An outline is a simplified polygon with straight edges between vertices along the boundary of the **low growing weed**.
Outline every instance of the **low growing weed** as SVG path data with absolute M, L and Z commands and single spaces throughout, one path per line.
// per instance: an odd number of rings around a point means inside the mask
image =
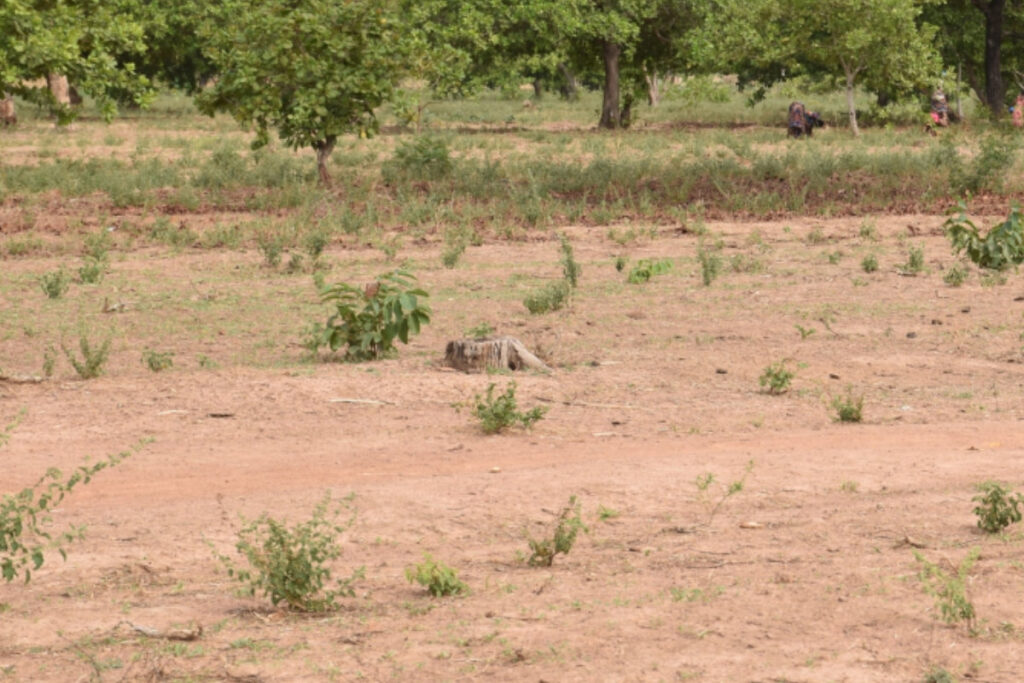
M 311 518 L 306 521 L 290 526 L 266 513 L 245 525 L 238 535 L 237 550 L 246 560 L 247 568 L 240 568 L 227 556 L 215 553 L 230 576 L 243 584 L 251 595 L 261 594 L 270 598 L 273 605 L 283 604 L 292 609 L 308 612 L 320 612 L 337 608 L 336 598 L 354 596 L 353 583 L 363 577 L 363 568 L 356 569 L 350 576 L 333 580 L 330 563 L 342 554 L 338 538 L 354 524 L 356 514 L 351 496 L 335 501 L 329 491 L 314 508 Z M 338 521 L 343 511 L 350 513 L 346 521 Z
M 868 254 L 861 260 L 861 268 L 866 273 L 872 273 L 877 271 L 879 267 L 878 258 L 873 254 Z
M 722 261 L 719 250 L 713 247 L 706 247 L 703 240 L 698 243 L 697 252 L 697 259 L 700 265 L 702 282 L 705 286 L 710 286 L 720 273 Z
M 102 372 L 103 367 L 108 359 L 112 338 L 108 337 L 99 347 L 95 347 L 84 334 L 79 337 L 79 347 L 82 357 L 81 361 L 62 343 L 61 347 L 68 360 L 82 379 L 90 379 L 98 377 Z
M 142 361 L 152 372 L 159 372 L 169 369 L 173 366 L 173 352 L 160 352 L 146 349 L 142 354 Z
M 976 486 L 980 494 L 971 499 L 978 504 L 973 510 L 978 519 L 977 526 L 987 533 L 996 533 L 1016 522 L 1021 521 L 1022 517 L 1020 506 L 1024 501 L 1024 494 L 1012 492 L 1000 483 L 993 481 L 986 481 Z
M 646 259 L 641 259 L 631 268 L 626 281 L 631 284 L 640 284 L 648 282 L 652 277 L 670 272 L 673 266 L 672 260 L 666 259 L 658 260 Z
M 468 593 L 468 586 L 458 578 L 457 571 L 441 563 L 435 561 L 430 554 L 424 554 L 423 562 L 405 569 L 406 579 L 411 583 L 417 583 L 424 587 L 433 597 L 440 597 Z
M 531 552 L 530 556 L 527 561 L 530 566 L 552 566 L 555 557 L 560 554 L 568 554 L 574 545 L 579 531 L 590 532 L 581 520 L 581 504 L 577 501 L 577 497 L 573 495 L 566 506 L 561 511 L 550 538 L 537 539 L 527 534 L 527 539 Z
M 841 397 L 839 396 L 833 397 L 831 403 L 832 407 L 836 412 L 836 419 L 840 422 L 860 423 L 863 418 L 863 404 L 864 400 L 863 396 L 854 396 L 852 390 L 848 390 L 846 396 Z
M 785 364 L 786 360 L 781 360 L 766 367 L 759 379 L 759 383 L 763 390 L 772 395 L 779 395 L 788 391 L 795 373 L 787 368 Z
M 523 304 L 531 314 L 541 314 L 562 309 L 566 306 L 571 297 L 571 286 L 565 279 L 550 283 L 540 290 L 532 293 L 523 300 Z
M 708 514 L 707 524 L 710 525 L 721 506 L 731 497 L 739 493 L 744 489 L 745 483 L 754 466 L 754 461 L 750 460 L 745 466 L 743 476 L 727 485 L 717 484 L 717 489 L 712 487 L 717 483 L 716 475 L 710 472 L 704 473 L 696 478 L 695 483 L 697 490 L 697 499 L 705 508 Z
M 958 287 L 965 283 L 968 277 L 968 271 L 963 265 L 956 263 L 947 270 L 943 277 L 944 283 L 952 287 Z
M 106 261 L 100 260 L 90 257 L 89 256 L 78 270 L 79 280 L 82 284 L 95 284 L 100 282 L 105 273 L 107 266 Z
M 918 576 L 924 592 L 935 599 L 935 606 L 942 620 L 949 624 L 964 623 L 969 632 L 973 632 L 976 618 L 975 609 L 967 594 L 967 581 L 969 574 L 979 557 L 978 549 L 972 549 L 958 566 L 951 566 L 953 572 L 948 572 L 925 558 L 921 553 L 914 551 L 914 557 L 921 566 Z
M 527 429 L 542 418 L 547 411 L 547 406 L 537 406 L 524 413 L 519 411 L 515 396 L 516 382 L 509 382 L 504 393 L 496 397 L 494 395 L 495 383 L 490 383 L 484 396 L 477 394 L 474 400 L 476 405 L 472 414 L 480 420 L 481 427 L 485 434 L 493 434 L 498 433 L 518 423 Z
M 46 273 L 39 277 L 39 283 L 42 290 L 47 297 L 51 299 L 57 299 L 63 296 L 68 290 L 70 285 L 71 279 L 66 269 L 62 265 L 58 270 Z

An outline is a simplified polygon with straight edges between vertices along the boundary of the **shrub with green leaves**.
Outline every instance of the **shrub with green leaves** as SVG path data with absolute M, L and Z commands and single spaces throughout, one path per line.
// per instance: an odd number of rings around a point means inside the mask
M 1024 225 L 1019 206 L 1013 205 L 1005 221 L 991 228 L 986 235 L 982 236 L 978 228 L 967 216 L 967 208 L 964 202 L 958 203 L 959 215 L 949 217 L 943 226 L 947 236 L 951 241 L 954 253 L 958 254 L 963 253 L 975 264 L 984 269 L 1001 270 L 1024 262 Z
M 550 537 L 537 539 L 527 533 L 527 539 L 531 554 L 527 561 L 530 566 L 552 566 L 556 556 L 560 554 L 568 554 L 575 544 L 579 531 L 590 532 L 581 520 L 581 505 L 574 494 L 560 513 Z
M 105 469 L 115 466 L 139 450 L 141 443 L 133 449 L 112 455 L 95 463 L 85 463 L 66 476 L 58 468 L 51 468 L 33 485 L 15 494 L 4 494 L 0 502 L 0 574 L 8 583 L 22 575 L 27 584 L 31 579 L 33 573 L 44 565 L 46 551 L 55 550 L 66 560 L 65 545 L 81 537 L 84 529 L 73 527 L 55 536 L 46 529 L 51 520 L 49 513 L 79 484 L 88 484 L 93 476 Z M 17 420 L 0 432 L 0 447 L 5 444 L 16 425 Z
M 571 289 L 570 285 L 565 279 L 550 283 L 540 290 L 532 293 L 524 299 L 523 304 L 531 314 L 541 314 L 562 309 L 570 301 Z
M 311 519 L 290 526 L 266 513 L 246 524 L 239 533 L 236 551 L 247 561 L 247 567 L 240 568 L 226 555 L 216 554 L 231 577 L 243 584 L 251 595 L 260 594 L 269 598 L 274 606 L 283 604 L 292 609 L 308 612 L 320 612 L 336 608 L 336 598 L 354 596 L 353 584 L 364 575 L 361 567 L 347 577 L 334 579 L 331 563 L 342 555 L 338 538 L 354 524 L 356 514 L 351 496 L 335 501 L 329 491 L 314 508 Z M 349 513 L 346 520 L 338 521 L 344 511 Z
M 978 519 L 977 526 L 987 533 L 996 533 L 1016 522 L 1021 521 L 1022 517 L 1020 506 L 1024 501 L 1024 494 L 1012 492 L 999 482 L 987 481 L 976 486 L 980 494 L 971 499 L 978 504 L 973 510 Z
M 565 235 L 559 235 L 561 256 L 560 260 L 563 270 L 563 276 L 565 280 L 573 289 L 577 288 L 579 279 L 582 273 L 582 266 L 574 259 L 574 251 L 571 243 Z
M 271 268 L 275 268 L 280 265 L 285 244 L 283 237 L 277 234 L 264 233 L 257 236 L 257 245 L 264 258 L 265 264 Z
M 708 247 L 702 241 L 698 243 L 697 252 L 697 257 L 701 270 L 701 278 L 704 286 L 710 286 L 720 273 L 722 261 L 718 248 Z
M 454 168 L 447 143 L 443 138 L 432 136 L 419 136 L 411 141 L 399 143 L 392 160 L 383 167 L 385 179 L 393 180 L 399 175 L 416 180 L 436 180 L 448 176 Z
M 968 271 L 963 265 L 956 263 L 948 269 L 943 276 L 943 280 L 948 286 L 955 287 L 961 286 L 968 279 Z
M 46 273 L 39 277 L 39 283 L 42 290 L 47 297 L 51 299 L 58 299 L 68 291 L 71 280 L 70 276 L 63 265 L 58 270 Z
M 935 606 L 942 620 L 949 624 L 964 623 L 968 630 L 972 630 L 976 617 L 975 609 L 967 594 L 967 577 L 979 557 L 978 549 L 972 549 L 959 565 L 951 567 L 953 572 L 948 572 L 925 558 L 921 553 L 914 551 L 914 557 L 921 566 L 918 577 L 925 593 L 935 599 Z
M 79 337 L 79 349 L 83 358 L 79 359 L 62 343 L 61 347 L 68 360 L 82 379 L 91 379 L 99 376 L 108 358 L 112 340 L 109 336 L 99 347 L 94 346 L 84 334 Z
M 422 325 L 429 323 L 431 311 L 428 305 L 420 300 L 430 296 L 423 289 L 413 286 L 416 278 L 407 271 L 398 269 L 381 275 L 372 283 L 361 289 L 342 282 L 321 291 L 321 302 L 333 304 L 335 311 L 328 319 L 325 326 L 318 329 L 319 338 L 317 347 L 326 345 L 334 352 L 343 346 L 346 350 L 346 359 L 356 361 L 374 360 L 395 353 L 395 340 L 407 344 L 410 336 L 419 333 Z
M 759 379 L 760 386 L 768 393 L 774 395 L 778 395 L 784 393 L 789 390 L 791 381 L 796 374 L 787 368 L 785 360 L 781 360 L 766 367 Z
M 435 561 L 430 554 L 424 553 L 423 562 L 406 568 L 405 573 L 407 580 L 411 583 L 417 583 L 424 587 L 433 597 L 440 597 L 468 593 L 468 586 L 458 578 L 457 571 L 441 563 Z
M 496 397 L 494 395 L 495 383 L 490 383 L 484 396 L 476 394 L 474 400 L 476 404 L 472 414 L 480 420 L 481 427 L 485 434 L 496 434 L 517 424 L 521 424 L 524 428 L 529 429 L 547 413 L 547 406 L 537 406 L 524 413 L 519 411 L 515 394 L 517 384 L 513 381 L 508 384 L 504 393 Z
M 924 255 L 923 248 L 919 247 L 911 247 L 908 253 L 908 260 L 900 269 L 903 274 L 914 275 L 921 273 L 924 269 Z
M 142 361 L 152 372 L 160 372 L 169 369 L 173 366 L 173 352 L 162 352 L 146 349 L 142 354 Z
M 652 277 L 670 272 L 672 270 L 673 264 L 670 259 L 655 260 L 649 259 L 641 259 L 631 267 L 627 277 L 627 282 L 631 284 L 640 284 L 648 282 Z
M 877 258 L 875 254 L 868 254 L 862 259 L 861 264 L 862 270 L 867 273 L 877 272 L 879 266 Z
M 852 390 L 848 390 L 846 396 L 837 396 L 832 399 L 832 406 L 836 413 L 836 419 L 841 422 L 847 422 L 858 423 L 862 421 L 863 417 L 863 396 L 854 396 Z
M 79 280 L 82 284 L 95 284 L 100 282 L 106 270 L 107 265 L 106 261 L 100 260 L 90 257 L 89 256 L 78 270 Z

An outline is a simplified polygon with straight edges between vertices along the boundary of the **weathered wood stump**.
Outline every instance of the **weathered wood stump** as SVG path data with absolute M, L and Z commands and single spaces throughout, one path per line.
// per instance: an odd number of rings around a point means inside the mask
M 518 339 L 510 337 L 496 337 L 498 338 L 466 339 L 449 341 L 446 347 L 444 365 L 466 372 L 485 372 L 488 368 L 497 369 L 519 370 L 524 368 L 537 370 L 550 371 L 550 368 L 526 348 Z

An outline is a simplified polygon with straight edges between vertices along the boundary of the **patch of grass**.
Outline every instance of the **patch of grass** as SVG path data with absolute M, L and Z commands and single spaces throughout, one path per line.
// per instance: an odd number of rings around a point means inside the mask
M 908 253 L 908 260 L 900 269 L 902 273 L 914 275 L 921 273 L 924 269 L 924 252 L 922 247 L 911 247 Z
M 833 397 L 831 404 L 836 413 L 836 420 L 840 422 L 849 423 L 858 423 L 862 421 L 863 417 L 863 405 L 864 399 L 862 395 L 858 396 L 854 396 L 852 390 L 848 390 L 846 395 Z
M 45 273 L 39 277 L 39 285 L 45 295 L 51 299 L 57 299 L 63 296 L 69 289 L 71 280 L 70 276 L 63 265 L 58 270 Z
M 488 337 L 495 333 L 495 329 L 487 322 L 483 322 L 469 328 L 465 331 L 465 335 L 470 338 L 476 339 L 480 339 Z
M 109 355 L 112 340 L 110 336 L 97 347 L 83 334 L 79 339 L 79 349 L 83 358 L 79 359 L 62 343 L 61 348 L 70 363 L 81 379 L 90 379 L 98 377 L 102 372 Z
M 674 263 L 669 259 L 654 260 L 650 259 L 641 259 L 631 268 L 626 281 L 631 284 L 640 284 L 648 282 L 652 277 L 670 272 Z
M 92 257 L 88 257 L 78 271 L 79 277 L 79 281 L 83 284 L 95 284 L 101 281 L 105 273 L 107 266 L 106 261 L 96 259 Z
M 878 271 L 879 265 L 878 260 L 875 254 L 868 254 L 861 260 L 861 267 L 864 272 L 871 273 Z
M 153 372 L 160 372 L 168 369 L 173 366 L 173 352 L 161 352 L 147 349 L 142 352 L 142 362 Z
M 440 597 L 468 593 L 468 586 L 458 578 L 456 570 L 434 560 L 430 554 L 424 554 L 423 562 L 406 568 L 405 573 L 407 580 L 411 583 L 417 583 L 424 587 L 433 597 Z
M 523 300 L 523 304 L 531 314 L 541 314 L 562 309 L 566 306 L 571 297 L 571 285 L 563 279 L 548 284 L 543 288 L 530 294 Z
M 519 412 L 515 395 L 516 382 L 509 382 L 504 393 L 496 397 L 494 395 L 495 383 L 490 383 L 484 396 L 477 394 L 474 399 L 476 405 L 472 413 L 480 422 L 484 434 L 494 434 L 505 430 L 517 424 L 521 424 L 524 428 L 529 429 L 547 413 L 547 406 L 537 406 L 526 412 Z
M 697 251 L 697 258 L 701 271 L 701 279 L 704 286 L 710 286 L 720 273 L 722 261 L 718 248 L 706 246 L 703 240 L 698 242 Z
M 575 544 L 579 531 L 590 532 L 581 520 L 581 505 L 577 500 L 576 496 L 572 494 L 568 503 L 560 512 L 551 536 L 538 539 L 527 534 L 527 539 L 531 554 L 527 561 L 530 566 L 552 566 L 557 555 L 569 553 Z

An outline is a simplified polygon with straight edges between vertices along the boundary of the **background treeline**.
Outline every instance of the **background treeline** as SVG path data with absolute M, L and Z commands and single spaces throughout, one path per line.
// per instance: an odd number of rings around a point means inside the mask
M 842 90 L 851 131 L 858 133 L 858 106 L 880 121 L 909 106 L 921 107 L 936 86 L 978 105 L 992 117 L 1002 117 L 1024 82 L 1024 4 L 1018 0 L 526 0 L 227 0 L 214 3 L 192 0 L 8 0 L 0 6 L 0 91 L 46 107 L 64 121 L 74 118 L 76 95 L 89 96 L 106 116 L 114 117 L 118 105 L 146 107 L 161 87 L 173 87 L 195 95 L 198 108 L 206 113 L 225 111 L 257 133 L 257 147 L 275 130 L 286 143 L 315 150 L 321 179 L 328 182 L 327 162 L 341 134 L 375 132 L 379 107 L 389 102 L 397 118 L 415 126 L 427 107 L 438 101 L 468 97 L 486 87 L 516 93 L 523 83 L 532 83 L 537 95 L 549 92 L 573 100 L 583 88 L 601 91 L 598 125 L 608 128 L 628 127 L 640 102 L 655 106 L 671 79 L 730 73 L 754 103 L 776 82 L 798 80 L 806 91 Z M 54 87 L 54 78 L 66 78 L 70 93 Z

